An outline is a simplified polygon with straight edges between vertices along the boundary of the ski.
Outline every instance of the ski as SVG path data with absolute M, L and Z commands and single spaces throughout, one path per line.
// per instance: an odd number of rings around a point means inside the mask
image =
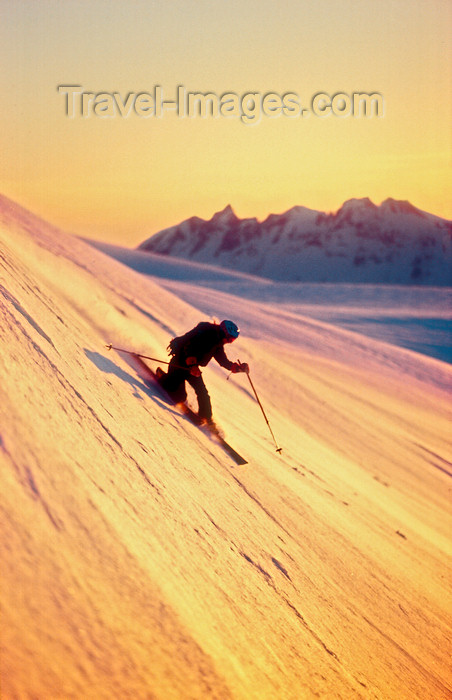
M 248 463 L 225 439 L 221 434 L 215 424 L 201 423 L 197 413 L 184 403 L 180 404 L 175 403 L 169 395 L 161 385 L 155 373 L 143 360 L 138 354 L 128 353 L 134 362 L 134 366 L 142 380 L 153 387 L 157 387 L 163 398 L 171 405 L 175 407 L 196 426 L 213 437 L 213 438 L 233 460 L 238 465 L 244 465 Z

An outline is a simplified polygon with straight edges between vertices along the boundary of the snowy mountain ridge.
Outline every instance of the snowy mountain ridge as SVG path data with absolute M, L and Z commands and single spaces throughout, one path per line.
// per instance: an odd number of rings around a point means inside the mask
M 452 286 L 451 262 L 452 222 L 446 220 L 418 209 L 408 202 L 389 198 L 377 207 L 369 198 L 347 200 L 336 213 L 325 213 L 297 205 L 281 215 L 270 214 L 262 223 L 255 218 L 239 219 L 230 205 L 207 221 L 195 216 L 154 235 L 139 245 L 139 250 L 221 266 L 275 280 L 314 282 L 413 284 L 441 286 Z

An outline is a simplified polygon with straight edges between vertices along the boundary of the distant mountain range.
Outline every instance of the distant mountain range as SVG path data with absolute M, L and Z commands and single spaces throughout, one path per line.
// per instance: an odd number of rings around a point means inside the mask
M 377 283 L 452 286 L 452 222 L 420 210 L 408 202 L 388 199 L 378 206 L 367 198 L 349 200 L 335 213 L 325 213 L 297 206 L 280 215 L 271 214 L 261 223 L 256 218 L 240 219 L 229 205 L 209 220 L 193 217 L 154 235 L 139 246 L 139 250 L 211 264 L 257 275 L 275 280 L 318 282 Z

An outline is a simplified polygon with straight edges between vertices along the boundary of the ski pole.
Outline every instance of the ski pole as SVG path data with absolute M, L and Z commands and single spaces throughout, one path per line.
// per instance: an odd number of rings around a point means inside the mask
M 148 356 L 134 352 L 135 351 L 128 350 L 114 346 L 111 343 L 104 346 L 109 350 L 113 349 L 124 353 L 145 359 L 148 359 L 156 362 L 165 364 L 169 365 L 171 362 Z M 177 364 L 173 364 L 172 367 L 179 369 L 183 369 L 185 370 L 190 369 L 189 367 Z
M 250 376 L 248 371 L 246 373 L 249 381 L 255 396 L 266 422 L 270 432 L 277 452 L 281 454 L 282 448 L 278 446 L 271 427 L 263 407 Z M 239 359 L 237 364 L 241 365 L 242 364 Z
M 132 351 L 117 347 L 113 346 L 110 342 L 110 344 L 106 344 L 105 347 L 109 350 L 113 349 L 127 354 L 134 355 L 141 358 L 150 360 L 165 364 L 169 364 L 169 362 L 141 354 Z
M 113 349 L 124 353 L 145 359 L 148 359 L 156 362 L 165 364 L 169 365 L 170 363 L 169 361 L 165 361 L 157 358 L 152 357 L 137 353 L 133 351 L 121 348 L 114 346 L 111 343 L 104 346 L 109 350 Z M 172 367 L 179 369 L 190 370 L 191 366 L 185 366 L 178 364 L 172 364 Z

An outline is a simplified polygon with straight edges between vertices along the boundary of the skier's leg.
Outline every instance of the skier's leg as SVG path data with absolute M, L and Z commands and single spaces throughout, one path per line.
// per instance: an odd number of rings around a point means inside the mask
M 159 382 L 175 402 L 184 402 L 187 398 L 185 386 L 185 381 L 190 374 L 184 369 L 173 367 L 170 361 L 167 373 L 163 373 L 159 378 Z
M 212 410 L 210 397 L 204 382 L 202 376 L 197 377 L 189 374 L 187 380 L 195 391 L 198 402 L 198 414 L 200 418 L 210 420 L 212 417 Z

